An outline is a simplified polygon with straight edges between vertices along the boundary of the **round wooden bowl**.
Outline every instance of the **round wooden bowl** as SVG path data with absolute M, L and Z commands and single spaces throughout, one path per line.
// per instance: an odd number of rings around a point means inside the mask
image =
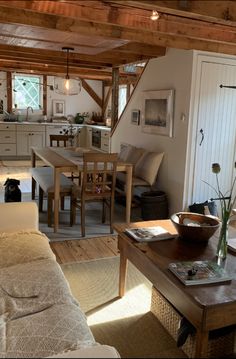
M 220 222 L 217 218 L 213 218 L 213 217 L 195 213 L 189 212 L 180 212 L 173 214 L 170 218 L 176 229 L 180 237 L 184 239 L 193 241 L 198 242 L 207 242 L 213 235 L 220 226 Z

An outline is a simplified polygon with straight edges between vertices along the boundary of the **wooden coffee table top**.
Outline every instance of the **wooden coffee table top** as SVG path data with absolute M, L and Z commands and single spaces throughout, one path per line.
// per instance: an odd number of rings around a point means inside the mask
M 236 307 L 236 255 L 229 251 L 224 266 L 229 273 L 232 274 L 234 279 L 230 282 L 226 282 L 191 286 L 184 286 L 167 267 L 170 262 L 204 260 L 217 260 L 215 255 L 218 237 L 215 235 L 206 243 L 193 243 L 190 241 L 183 240 L 178 237 L 171 239 L 146 243 L 140 243 L 131 238 L 124 233 L 125 229 L 135 227 L 161 226 L 165 228 L 172 234 L 176 234 L 175 228 L 170 220 L 159 220 L 157 221 L 146 221 L 127 224 L 127 223 L 114 224 L 114 228 L 118 233 L 121 238 L 143 254 L 147 258 L 157 267 L 160 272 L 159 281 L 159 285 L 164 287 L 167 283 L 171 284 L 172 289 L 176 288 L 177 293 L 180 289 L 186 295 L 196 302 L 201 307 L 217 306 L 235 303 Z

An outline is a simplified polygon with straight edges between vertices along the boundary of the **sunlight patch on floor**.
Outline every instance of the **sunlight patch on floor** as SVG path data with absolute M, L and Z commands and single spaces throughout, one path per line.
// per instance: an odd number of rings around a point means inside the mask
M 90 326 L 94 325 L 113 321 L 143 314 L 144 314 L 150 311 L 151 299 L 151 288 L 144 284 L 141 284 L 126 292 L 124 298 L 118 298 L 104 307 L 90 314 L 87 314 L 88 325 Z

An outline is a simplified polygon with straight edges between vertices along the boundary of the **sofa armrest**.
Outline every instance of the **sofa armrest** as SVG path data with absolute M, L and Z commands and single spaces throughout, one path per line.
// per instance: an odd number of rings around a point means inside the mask
M 12 232 L 20 230 L 38 230 L 39 223 L 38 212 L 38 208 L 36 202 L 9 202 L 5 203 L 0 203 L 0 232 Z
M 111 346 L 105 345 L 95 345 L 95 346 L 83 348 L 66 352 L 48 357 L 46 358 L 121 358 L 119 354 L 115 348 Z

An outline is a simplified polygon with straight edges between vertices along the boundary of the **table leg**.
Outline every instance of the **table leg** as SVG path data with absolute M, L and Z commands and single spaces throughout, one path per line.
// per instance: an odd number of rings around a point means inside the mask
M 35 200 L 36 183 L 36 182 L 32 176 L 31 183 L 31 199 L 34 200 Z M 31 166 L 33 169 L 36 165 L 36 156 L 32 148 L 31 153 Z
M 59 210 L 60 192 L 60 169 L 56 168 L 54 168 L 54 232 L 55 234 L 58 230 L 59 224 Z
M 207 356 L 208 340 L 209 336 L 209 332 L 207 331 L 203 331 L 197 330 L 196 337 L 196 343 L 195 358 L 206 358 Z
M 126 168 L 126 223 L 130 223 L 131 213 L 132 195 L 132 165 L 127 165 Z
M 121 249 L 120 254 L 120 263 L 119 280 L 119 297 L 123 297 L 125 293 L 126 282 L 127 270 L 127 265 L 128 263 L 127 258 L 123 251 Z

